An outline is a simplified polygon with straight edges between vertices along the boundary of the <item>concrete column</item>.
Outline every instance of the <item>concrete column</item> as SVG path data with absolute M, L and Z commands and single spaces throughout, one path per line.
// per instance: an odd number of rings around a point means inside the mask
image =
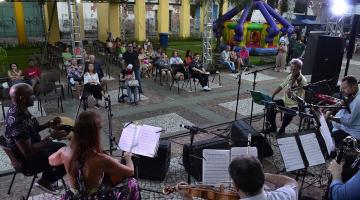
M 228 10 L 228 1 L 226 0 L 224 0 L 224 3 L 222 9 L 224 15 Z
M 146 13 L 145 0 L 136 0 L 134 10 L 135 8 L 135 39 L 138 41 L 145 41 L 146 37 Z
M 169 0 L 159 0 L 158 13 L 157 12 L 158 24 L 158 33 L 168 33 L 169 31 Z
M 109 4 L 107 3 L 96 3 L 98 16 L 98 39 L 103 42 L 105 42 L 107 38 L 107 33 L 109 30 L 108 26 L 108 22 L 109 16 L 108 18 L 109 12 Z
M 182 38 L 188 38 L 190 35 L 190 4 L 189 0 L 181 0 L 180 17 L 180 27 L 179 36 Z
M 120 37 L 120 8 L 119 4 L 115 3 L 110 3 L 109 5 L 109 9 L 108 24 L 109 30 L 113 35 L 114 38 L 119 37 Z
M 200 8 L 200 33 L 203 33 L 204 31 L 204 17 L 206 13 L 205 7 L 205 3 L 204 2 Z
M 79 3 L 78 6 L 79 11 L 80 27 L 80 37 L 83 41 L 85 38 L 84 23 L 84 14 L 83 7 L 83 3 Z
M 25 20 L 23 6 L 22 2 L 14 2 L 14 12 L 15 16 L 16 24 L 18 39 L 19 44 L 25 44 L 27 39 L 26 38 Z
M 55 2 L 46 2 L 44 6 L 45 23 L 46 29 L 46 34 L 48 34 L 48 41 L 49 43 L 54 45 L 56 43 L 54 42 L 60 41 L 60 34 L 58 16 L 57 7 Z M 51 22 L 50 32 L 49 34 L 47 33 L 52 15 L 54 15 L 53 17 L 52 24 Z M 54 7 L 54 3 L 55 5 L 55 9 L 53 9 Z M 54 14 L 53 13 L 54 11 Z

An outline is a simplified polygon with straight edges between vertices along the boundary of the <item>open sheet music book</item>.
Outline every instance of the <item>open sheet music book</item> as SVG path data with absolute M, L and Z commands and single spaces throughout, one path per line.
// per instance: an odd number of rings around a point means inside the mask
M 283 158 L 285 169 L 287 172 L 305 168 L 309 166 L 314 166 L 325 163 L 325 160 L 320 148 L 320 146 L 316 137 L 315 133 L 307 133 L 309 134 L 291 136 L 291 137 L 278 138 L 277 140 L 282 158 Z
M 139 155 L 150 157 L 154 157 L 157 153 L 159 142 L 161 132 L 162 128 L 148 125 L 139 125 L 131 124 L 123 129 L 118 146 L 119 149 Z
M 221 182 L 227 182 L 231 181 L 230 176 L 228 172 L 228 168 L 230 164 L 231 160 L 232 160 L 237 156 L 247 154 L 247 147 L 234 147 L 229 150 L 203 149 L 203 168 L 202 173 L 203 181 L 202 179 L 203 184 L 215 185 Z M 249 147 L 249 155 L 253 155 L 257 157 L 258 153 L 256 147 Z

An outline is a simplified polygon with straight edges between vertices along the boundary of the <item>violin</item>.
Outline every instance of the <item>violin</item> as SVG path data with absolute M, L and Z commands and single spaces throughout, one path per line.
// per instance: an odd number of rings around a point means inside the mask
M 72 136 L 73 138 L 73 133 L 75 124 L 75 120 L 72 119 L 68 117 L 62 116 L 58 117 L 56 117 L 50 121 L 51 127 L 54 130 L 60 131 L 64 131 L 67 133 L 68 133 L 66 137 L 59 139 L 62 140 L 71 140 Z
M 178 188 L 186 191 L 189 195 L 193 197 L 197 197 L 210 200 L 239 200 L 240 198 L 235 190 L 226 190 L 225 189 L 224 185 L 220 185 L 218 188 L 213 186 L 207 185 L 194 185 L 178 184 Z M 163 194 L 168 195 L 174 192 L 176 192 L 176 186 L 166 186 L 163 190 Z

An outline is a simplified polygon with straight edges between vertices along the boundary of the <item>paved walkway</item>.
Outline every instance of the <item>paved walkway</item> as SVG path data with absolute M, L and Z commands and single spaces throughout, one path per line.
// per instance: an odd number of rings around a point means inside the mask
M 132 121 L 138 121 L 144 124 L 148 124 L 161 127 L 167 131 L 161 135 L 163 137 L 180 134 L 187 131 L 179 127 L 180 124 L 191 125 L 206 127 L 211 125 L 224 123 L 234 120 L 236 103 L 238 80 L 235 75 L 222 71 L 221 76 L 222 84 L 220 87 L 216 79 L 211 85 L 215 88 L 210 92 L 204 92 L 200 90 L 200 86 L 197 84 L 197 91 L 190 92 L 188 87 L 180 90 L 178 95 L 176 86 L 170 91 L 169 86 L 160 86 L 159 82 L 154 82 L 153 79 L 147 79 L 142 81 L 144 94 L 141 101 L 136 106 L 117 102 L 118 81 L 114 79 L 109 81 L 108 86 L 113 105 L 112 107 L 113 117 L 112 122 L 115 141 L 119 140 L 121 129 L 124 123 Z M 75 118 L 79 101 L 67 95 L 64 104 L 65 113 L 60 113 L 56 106 L 56 102 L 46 102 L 43 107 L 46 112 L 42 118 L 36 107 L 32 109 L 41 122 L 45 122 L 55 116 L 61 115 Z M 9 175 L 0 177 L 0 197 L 4 199 L 18 199 L 21 195 L 25 195 L 25 190 L 29 186 L 30 178 L 19 175 L 15 182 L 11 195 L 5 194 L 11 178 Z M 277 72 L 269 70 L 258 74 L 257 79 L 256 89 L 268 94 L 270 94 L 281 81 L 286 76 L 288 72 Z M 243 75 L 241 82 L 240 99 L 238 109 L 238 118 L 247 117 L 250 115 L 251 100 L 248 91 L 252 89 L 252 81 L 253 77 L 250 75 Z M 184 179 L 185 173 L 178 161 L 181 154 L 181 147 L 176 147 L 180 149 L 173 149 L 171 167 L 168 173 L 167 183 L 175 183 Z M 103 121 L 103 127 L 102 142 L 105 149 L 109 148 L 107 110 L 104 108 L 95 111 L 101 114 Z M 12 170 L 7 157 L 0 150 L 0 175 Z M 360 79 L 360 57 L 356 56 L 350 65 L 349 74 L 354 75 Z M 155 188 L 159 188 L 164 185 L 164 182 L 141 180 L 141 184 L 145 187 Z M 55 199 L 58 197 L 45 197 L 43 193 L 36 187 L 32 193 L 33 199 Z M 165 197 L 157 194 L 143 192 L 145 199 L 173 198 L 177 200 L 178 196 Z M 115 66 L 111 66 L 111 76 L 116 77 L 120 70 Z M 256 105 L 254 108 L 255 113 L 262 113 L 262 107 Z M 2 116 L 0 117 L 1 131 L 4 129 Z M 94 103 L 90 99 L 90 110 Z M 261 122 L 256 126 L 260 126 Z

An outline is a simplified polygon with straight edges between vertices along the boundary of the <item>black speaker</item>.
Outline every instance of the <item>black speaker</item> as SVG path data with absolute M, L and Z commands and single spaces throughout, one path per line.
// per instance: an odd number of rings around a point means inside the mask
M 242 120 L 238 120 L 233 123 L 231 129 L 231 134 L 232 146 L 239 147 L 243 147 L 247 146 L 248 136 L 248 134 L 251 134 L 251 146 L 256 147 L 258 151 L 258 156 L 259 158 L 272 156 L 273 155 L 273 151 L 267 139 L 259 133 L 252 127 L 249 124 Z
M 329 85 L 329 93 L 332 93 L 331 89 L 336 87 L 341 69 L 343 56 L 344 52 L 345 41 L 343 38 L 330 36 L 326 35 L 320 35 L 317 37 L 310 37 L 310 39 L 313 38 L 313 40 L 309 41 L 309 45 L 306 49 L 305 56 L 305 62 L 303 70 L 302 69 L 303 74 L 310 74 L 307 72 L 311 71 L 311 83 L 317 82 L 323 80 L 327 80 L 332 79 L 332 81 L 328 83 Z
M 133 158 L 134 164 L 137 164 L 136 165 L 138 169 L 138 177 L 141 178 L 149 179 L 154 180 L 158 180 L 163 181 L 167 173 L 170 164 L 171 152 L 171 143 L 168 141 L 160 141 L 160 143 L 158 149 L 157 154 L 158 155 L 153 158 L 143 156 L 139 156 L 139 158 Z
M 305 49 L 304 61 L 302 69 L 302 74 L 305 75 L 312 75 L 315 62 L 316 58 L 316 54 L 319 37 L 322 35 L 326 35 L 326 32 L 324 31 L 311 31 L 309 34 L 307 45 Z
M 203 149 L 229 149 L 229 145 L 227 141 L 225 139 L 217 137 L 193 143 L 193 149 L 191 154 L 190 151 L 190 144 L 188 144 L 184 145 L 183 150 L 183 163 L 185 170 L 193 176 L 197 181 L 201 181 L 202 179 L 202 155 Z

